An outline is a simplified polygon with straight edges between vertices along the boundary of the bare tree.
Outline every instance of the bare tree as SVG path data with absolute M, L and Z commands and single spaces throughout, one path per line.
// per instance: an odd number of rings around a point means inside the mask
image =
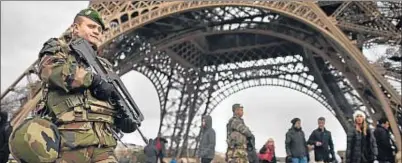
M 22 86 L 16 88 L 5 97 L 1 100 L 1 111 L 5 111 L 9 113 L 10 114 L 14 114 L 27 100 L 29 92 L 29 90 L 27 86 Z

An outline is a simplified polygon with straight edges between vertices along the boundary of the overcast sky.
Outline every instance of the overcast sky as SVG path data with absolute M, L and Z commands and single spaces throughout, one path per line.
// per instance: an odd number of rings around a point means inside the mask
M 284 88 L 272 87 L 262 87 L 260 88 L 253 88 L 242 91 L 224 100 L 215 110 L 212 114 L 213 120 L 213 126 L 217 134 L 217 145 L 216 150 L 220 152 L 224 152 L 226 147 L 226 124 L 228 119 L 232 116 L 231 107 L 232 103 L 240 103 L 244 105 L 245 109 L 245 122 L 251 129 L 256 137 L 257 148 L 260 148 L 265 141 L 270 137 L 275 138 L 277 149 L 277 153 L 280 157 L 285 155 L 284 144 L 284 136 L 286 132 L 291 125 L 290 120 L 295 117 L 301 118 L 303 128 L 307 137 L 317 127 L 316 120 L 319 116 L 327 117 L 327 128 L 332 132 L 336 150 L 345 150 L 346 146 L 346 135 L 338 121 L 320 103 L 309 97 L 296 91 Z M 76 13 L 87 6 L 89 2 L 79 2 L 75 1 L 69 2 L 49 2 L 45 1 L 31 2 L 27 1 L 21 2 L 13 2 L 7 1 L 1 3 L 1 93 L 31 64 L 35 61 L 44 42 L 51 37 L 58 37 L 71 23 Z M 156 92 L 151 82 L 144 76 L 136 72 L 131 72 L 122 78 L 144 114 L 145 120 L 142 126 L 143 133 L 148 137 L 156 137 L 159 121 L 159 103 Z M 122 141 L 143 145 L 142 141 L 137 133 L 125 135 Z

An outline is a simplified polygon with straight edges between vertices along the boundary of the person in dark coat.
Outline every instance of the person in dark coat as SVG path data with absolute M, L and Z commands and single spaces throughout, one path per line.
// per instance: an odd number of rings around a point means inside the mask
M 391 142 L 392 140 L 390 136 L 389 125 L 389 123 L 387 119 L 385 118 L 383 118 L 378 121 L 378 124 L 374 132 L 375 137 L 377 145 L 378 151 L 378 155 L 377 159 L 379 162 L 380 163 L 394 163 L 395 159 L 394 160 L 395 157 L 394 153 L 395 151 Z
M 314 146 L 314 156 L 315 162 L 320 163 L 326 162 L 326 163 L 335 161 L 335 159 L 334 144 L 333 144 L 331 132 L 326 129 L 325 126 L 325 118 L 321 116 L 318 120 L 318 128 L 314 130 L 311 134 L 307 143 Z
M 307 143 L 305 137 L 305 135 L 301 127 L 301 121 L 299 118 L 295 118 L 291 120 L 292 126 L 286 134 L 285 145 L 286 149 L 286 153 L 288 157 L 288 158 L 292 160 L 292 163 L 307 163 L 308 159 L 308 150 Z
M 9 122 L 8 121 L 8 113 L 6 112 L 0 112 L 0 163 L 4 163 L 8 162 L 9 154 L 10 154 L 8 142 L 10 136 L 12 131 L 12 127 L 11 127 Z
M 200 142 L 199 152 L 199 156 L 201 159 L 201 163 L 210 163 L 213 159 L 215 155 L 216 137 L 215 131 L 212 127 L 212 119 L 210 115 L 206 116 L 202 119 L 202 124 L 203 130 Z
M 144 152 L 146 156 L 146 163 L 157 163 L 158 153 L 158 151 L 156 147 L 153 139 L 149 139 L 149 140 L 148 144 L 144 147 Z
M 259 150 L 258 158 L 260 163 L 274 163 L 278 162 L 276 160 L 275 149 L 274 140 L 271 138 L 270 137 L 264 146 Z
M 375 161 L 378 152 L 377 151 L 377 146 L 374 134 L 368 127 L 365 117 L 364 113 L 360 111 L 356 111 L 353 116 L 354 118 L 354 124 L 349 130 L 347 134 L 347 141 L 346 158 L 346 163 L 371 163 Z

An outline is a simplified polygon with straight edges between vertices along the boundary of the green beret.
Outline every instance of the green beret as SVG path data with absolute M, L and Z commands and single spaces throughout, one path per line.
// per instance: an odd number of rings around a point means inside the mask
M 84 9 L 79 12 L 76 16 L 76 17 L 78 16 L 82 16 L 88 18 L 92 20 L 101 26 L 103 30 L 106 30 L 105 25 L 102 19 L 102 18 L 98 12 L 90 8 L 86 8 L 88 9 Z
M 240 104 L 235 104 L 233 106 L 232 104 L 232 109 L 233 113 L 236 109 L 240 108 L 242 108 L 244 107 Z

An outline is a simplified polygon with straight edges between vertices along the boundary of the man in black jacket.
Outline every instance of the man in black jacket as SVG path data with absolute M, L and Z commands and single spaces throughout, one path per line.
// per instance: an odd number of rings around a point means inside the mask
M 12 127 L 10 125 L 8 121 L 8 113 L 6 112 L 0 112 L 0 163 L 4 163 L 8 162 L 9 154 L 10 154 L 8 142 L 9 137 L 12 131 Z
M 335 155 L 331 132 L 326 129 L 325 126 L 325 119 L 324 117 L 320 117 L 319 119 L 318 117 L 318 128 L 313 131 L 309 138 L 308 143 L 309 144 L 314 146 L 314 150 L 315 160 L 318 163 L 331 162 L 335 160 Z M 332 155 L 331 156 L 331 157 L 328 156 Z
M 380 163 L 393 163 L 394 161 L 395 156 L 394 155 L 394 150 L 392 147 L 390 135 L 390 133 L 388 129 L 389 127 L 389 123 L 387 119 L 383 118 L 378 121 L 378 124 L 374 132 L 374 133 L 376 140 L 378 150 L 378 154 L 377 159 L 379 162 Z

